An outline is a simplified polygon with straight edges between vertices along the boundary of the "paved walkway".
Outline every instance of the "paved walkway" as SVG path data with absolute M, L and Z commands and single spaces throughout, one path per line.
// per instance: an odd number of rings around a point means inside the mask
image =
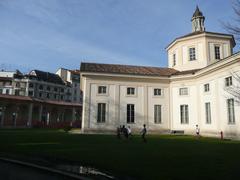
M 20 165 L 15 164 L 2 161 L 0 161 L 0 179 L 3 180 L 76 180 L 76 179 L 53 173 L 48 172 L 43 170 L 38 169 Z

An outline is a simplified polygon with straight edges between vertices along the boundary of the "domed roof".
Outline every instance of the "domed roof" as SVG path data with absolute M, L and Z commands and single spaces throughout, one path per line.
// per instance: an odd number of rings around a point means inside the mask
M 193 15 L 193 19 L 195 17 L 203 16 L 203 13 L 199 10 L 198 6 L 197 6 L 195 11 Z

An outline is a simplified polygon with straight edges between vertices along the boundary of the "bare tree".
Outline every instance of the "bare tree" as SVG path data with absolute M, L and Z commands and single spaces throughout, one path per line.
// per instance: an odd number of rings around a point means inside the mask
M 234 0 L 232 4 L 233 9 L 235 14 L 235 19 L 234 17 L 233 22 L 224 22 L 222 23 L 225 29 L 230 33 L 234 35 L 236 40 L 239 42 L 240 42 L 240 0 Z

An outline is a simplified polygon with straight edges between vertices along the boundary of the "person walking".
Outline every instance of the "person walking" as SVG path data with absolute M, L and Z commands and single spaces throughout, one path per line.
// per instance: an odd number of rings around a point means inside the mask
M 196 135 L 199 139 L 200 135 L 200 127 L 199 129 L 198 125 L 196 125 Z
M 146 137 L 145 137 L 147 132 L 146 125 L 144 123 L 143 128 L 141 132 L 143 141 L 144 142 L 146 143 L 147 142 Z
M 131 129 L 129 125 L 127 129 L 128 133 L 129 138 L 132 134 L 131 133 Z

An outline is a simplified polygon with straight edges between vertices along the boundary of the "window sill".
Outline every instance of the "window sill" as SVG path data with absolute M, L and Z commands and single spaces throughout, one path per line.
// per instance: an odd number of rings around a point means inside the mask
M 98 93 L 97 96 L 108 96 L 107 92 L 106 94 L 102 94 Z

